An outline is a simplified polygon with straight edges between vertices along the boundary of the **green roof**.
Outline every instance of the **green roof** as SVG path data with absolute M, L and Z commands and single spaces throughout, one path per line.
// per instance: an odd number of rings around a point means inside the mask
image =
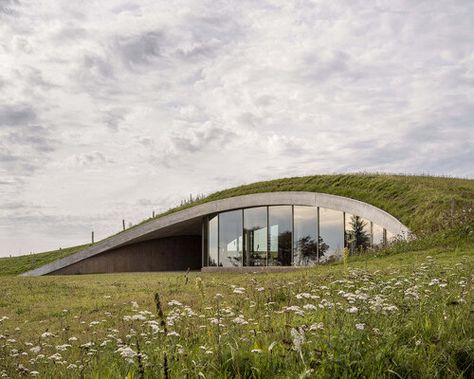
M 237 196 L 255 193 L 285 191 L 303 191 L 327 193 L 347 197 L 371 204 L 389 213 L 398 219 L 417 235 L 425 235 L 429 233 L 436 233 L 459 226 L 460 224 L 471 225 L 471 230 L 474 223 L 473 203 L 474 199 L 474 180 L 448 177 L 416 176 L 381 174 L 340 174 L 336 175 L 321 175 L 287 178 L 258 182 L 228 189 L 214 193 L 198 201 L 171 209 L 154 217 L 158 218 L 174 212 L 208 202 Z M 11 274 L 16 274 L 33 269 L 83 249 L 86 245 L 44 253 L 8 258 L 0 258 L 0 275 Z M 141 224 L 151 221 L 147 218 Z M 471 231 L 468 237 L 474 238 Z
M 341 174 L 337 175 L 320 175 L 288 178 L 259 182 L 219 191 L 201 200 L 185 206 L 172 209 L 165 214 L 207 202 L 237 196 L 255 193 L 283 191 L 303 191 L 327 193 L 347 197 L 371 204 L 391 214 L 416 233 L 424 231 L 437 231 L 446 227 L 446 222 L 460 213 L 468 213 L 467 217 L 474 218 L 474 214 L 469 210 L 473 207 L 474 195 L 474 180 L 444 177 L 375 174 Z

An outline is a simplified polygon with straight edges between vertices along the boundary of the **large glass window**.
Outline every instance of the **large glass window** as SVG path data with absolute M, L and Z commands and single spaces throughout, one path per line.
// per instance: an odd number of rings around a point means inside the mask
M 316 263 L 318 259 L 317 256 L 317 208 L 308 206 L 294 206 L 294 252 L 293 265 L 300 266 L 312 265 Z
M 345 213 L 345 247 L 348 247 L 351 255 L 359 253 L 368 249 L 372 244 L 372 230 L 370 221 L 358 216 Z
M 252 208 L 244 209 L 244 264 L 247 266 L 264 266 L 267 262 L 267 207 L 258 207 L 256 208 Z
M 383 247 L 384 245 L 384 229 L 380 225 L 373 223 L 372 226 L 372 240 L 373 247 L 378 248 Z
M 271 206 L 268 208 L 269 216 L 270 248 L 268 260 L 268 265 L 273 265 L 290 266 L 292 259 L 292 206 Z
M 331 209 L 306 206 L 277 205 L 248 208 L 223 212 L 215 216 L 210 216 L 203 228 L 203 265 L 208 266 L 235 267 L 242 266 L 307 266 L 322 262 L 330 262 L 342 257 L 344 247 L 348 248 L 351 254 L 356 254 L 370 247 L 381 247 L 398 238 L 381 226 L 359 216 Z
M 342 250 L 344 246 L 344 233 L 343 212 L 333 210 L 324 208 L 319 208 L 320 225 L 319 229 L 320 231 L 318 245 L 319 260 L 323 262 L 334 260 L 342 256 Z
M 208 252 L 207 257 L 207 262 L 204 263 L 208 266 L 218 266 L 218 216 L 214 216 L 214 217 L 210 219 L 208 224 L 207 243 Z
M 219 266 L 226 267 L 242 266 L 242 210 L 235 210 L 237 211 L 224 212 L 219 214 Z
M 365 250 L 371 247 L 373 243 L 372 228 L 373 223 L 369 220 L 365 218 L 360 217 L 361 220 L 364 225 L 363 229 L 365 233 L 368 237 L 369 239 L 369 243 L 367 247 L 365 247 Z
M 352 241 L 352 228 L 351 223 L 353 216 L 352 214 L 346 212 L 345 214 L 344 212 L 344 247 L 348 247 L 351 251 L 352 247 L 351 245 Z

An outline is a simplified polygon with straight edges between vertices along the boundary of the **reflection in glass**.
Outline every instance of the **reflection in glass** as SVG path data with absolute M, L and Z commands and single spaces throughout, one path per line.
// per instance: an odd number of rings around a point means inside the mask
M 219 266 L 226 267 L 242 266 L 242 210 L 235 210 L 237 211 L 224 212 L 219 214 Z
M 348 247 L 351 255 L 367 250 L 371 245 L 371 225 L 370 221 L 358 216 L 345 213 L 345 229 L 344 233 L 345 239 L 345 247 Z
M 291 266 L 292 237 L 292 206 L 270 206 L 268 209 L 269 215 L 270 247 L 268 261 L 268 265 L 274 265 Z
M 373 247 L 378 248 L 380 248 L 384 246 L 384 228 L 377 224 L 373 223 L 372 232 L 373 243 Z
M 203 265 L 208 266 L 234 267 L 241 266 L 263 266 L 267 265 L 280 266 L 305 266 L 334 260 L 342 256 L 343 247 L 349 248 L 350 254 L 356 254 L 371 247 L 378 248 L 399 238 L 382 227 L 359 216 L 334 210 L 309 206 L 299 206 L 277 205 L 279 206 L 257 207 L 224 212 L 216 216 L 211 216 L 203 226 Z
M 207 266 L 218 266 L 218 216 L 214 216 L 213 218 L 209 220 L 208 227 L 207 243 L 208 245 L 208 259 L 206 263 Z
M 294 255 L 293 264 L 297 266 L 306 265 L 311 265 L 317 263 L 317 208 L 308 206 L 294 206 Z
M 366 235 L 368 236 L 369 240 L 368 245 L 364 248 L 366 249 L 372 246 L 372 222 L 369 220 L 365 218 L 360 217 L 360 218 L 364 224 L 364 228 L 363 229 Z
M 267 259 L 267 207 L 259 207 L 257 208 L 252 208 L 244 209 L 244 244 L 245 248 L 244 255 L 245 257 L 244 261 L 246 266 L 262 266 L 266 265 Z
M 342 256 L 342 250 L 344 246 L 344 231 L 343 214 L 342 212 L 324 208 L 319 208 L 320 226 L 319 249 L 319 259 L 323 262 L 330 261 Z
M 351 250 L 351 245 L 350 247 L 351 241 L 351 235 L 352 231 L 351 222 L 353 215 L 346 212 L 345 214 L 344 212 L 344 247 L 350 248 L 348 249 Z

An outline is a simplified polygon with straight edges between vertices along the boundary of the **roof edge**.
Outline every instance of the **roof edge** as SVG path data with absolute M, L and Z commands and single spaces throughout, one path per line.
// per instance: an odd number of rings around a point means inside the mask
M 85 249 L 19 275 L 24 276 L 38 276 L 45 275 L 83 260 L 112 249 L 132 243 L 140 238 L 164 228 L 190 220 L 203 217 L 215 213 L 235 209 L 268 205 L 296 205 L 317 206 L 346 212 L 366 218 L 383 227 L 395 235 L 400 235 L 404 238 L 408 238 L 411 233 L 409 229 L 392 215 L 383 210 L 368 203 L 342 196 L 316 192 L 292 191 L 282 191 L 278 192 L 264 192 L 237 196 L 196 205 L 152 220 L 105 239 Z

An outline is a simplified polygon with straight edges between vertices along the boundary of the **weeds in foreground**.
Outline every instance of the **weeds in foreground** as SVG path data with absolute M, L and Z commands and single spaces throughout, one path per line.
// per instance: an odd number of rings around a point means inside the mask
M 228 378 L 309 377 L 472 377 L 474 356 L 472 300 L 473 262 L 472 255 L 456 256 L 443 260 L 426 255 L 421 259 L 406 265 L 391 265 L 386 257 L 355 267 L 349 256 L 342 265 L 290 274 L 246 275 L 195 275 L 195 287 L 179 279 L 180 287 L 161 285 L 160 294 L 145 293 L 138 301 L 129 296 L 126 304 L 117 300 L 128 285 L 130 293 L 136 292 L 131 278 L 129 284 L 113 281 L 100 298 L 87 294 L 90 305 L 74 310 L 64 309 L 55 315 L 56 323 L 41 319 L 28 324 L 40 309 L 6 316 L 4 304 L 0 309 L 0 377 L 11 378 L 34 376 L 42 378 L 113 377 L 131 378 L 174 377 Z M 64 295 L 76 290 L 82 278 L 57 278 L 49 292 L 65 286 Z M 158 276 L 147 276 L 146 288 L 155 283 Z M 96 279 L 102 286 L 112 276 Z M 135 280 L 146 280 L 137 275 Z

